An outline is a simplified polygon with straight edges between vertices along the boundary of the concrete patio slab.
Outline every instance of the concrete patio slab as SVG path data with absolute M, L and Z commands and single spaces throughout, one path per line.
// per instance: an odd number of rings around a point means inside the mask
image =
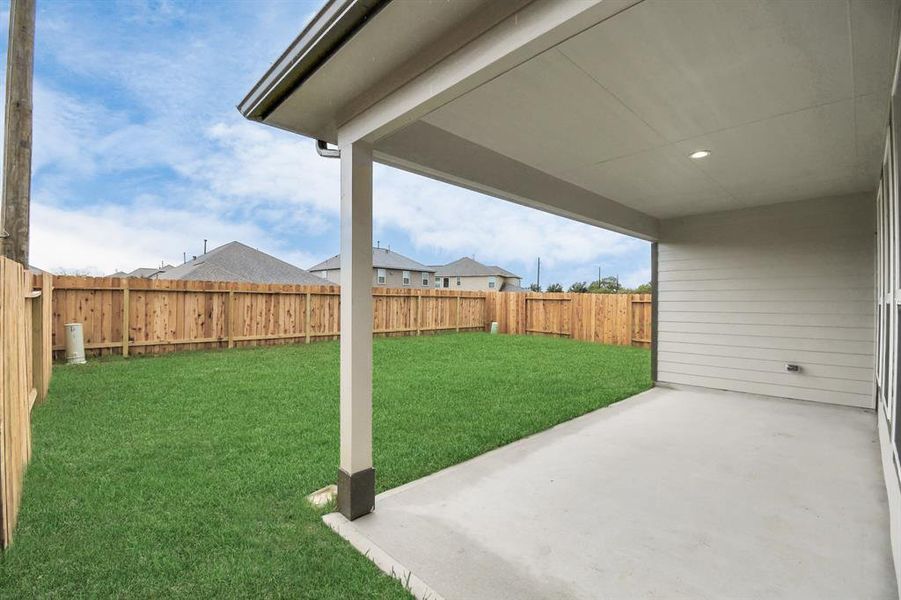
M 880 461 L 874 411 L 706 390 L 658 388 L 377 496 L 376 512 L 352 522 L 332 513 L 324 520 L 386 571 L 407 580 L 415 596 L 452 599 L 609 598 L 897 598 L 890 552 L 887 506 Z

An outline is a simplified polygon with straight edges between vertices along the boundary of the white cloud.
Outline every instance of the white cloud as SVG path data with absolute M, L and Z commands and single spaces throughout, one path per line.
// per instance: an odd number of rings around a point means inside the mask
M 209 249 L 236 239 L 282 258 L 298 266 L 307 266 L 324 258 L 319 255 L 288 249 L 272 242 L 264 231 L 251 223 L 237 224 L 203 214 L 151 205 L 147 199 L 140 207 L 109 205 L 94 207 L 90 210 L 68 210 L 42 204 L 32 204 L 32 237 L 31 264 L 48 271 L 75 271 L 98 275 L 109 274 L 118 270 L 131 270 L 140 266 L 157 266 L 162 262 L 180 265 L 184 251 L 190 257 L 203 251 L 203 235 L 209 238 Z
M 311 140 L 278 132 L 255 123 L 241 120 L 234 123 L 218 123 L 207 130 L 208 150 L 204 155 L 189 163 L 177 167 L 182 174 L 208 189 L 212 194 L 228 201 L 240 199 L 244 206 L 261 207 L 277 204 L 289 219 L 297 218 L 290 211 L 297 208 L 310 217 L 332 217 L 338 214 L 339 202 L 339 161 L 323 159 L 316 154 Z
M 634 288 L 640 285 L 648 283 L 651 281 L 651 270 L 649 266 L 647 267 L 641 268 L 626 274 L 620 278 L 622 285 L 629 288 Z
M 375 207 L 376 229 L 396 228 L 404 231 L 416 246 L 459 255 L 477 254 L 478 261 L 530 266 L 538 256 L 547 267 L 568 264 L 583 264 L 639 252 L 646 243 L 589 225 L 485 196 L 442 183 L 384 167 L 376 168 Z

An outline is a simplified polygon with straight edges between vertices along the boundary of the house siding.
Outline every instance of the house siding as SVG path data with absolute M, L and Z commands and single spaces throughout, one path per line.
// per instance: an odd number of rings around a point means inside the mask
M 456 276 L 449 276 L 449 285 L 447 289 L 461 291 L 500 291 L 503 286 L 506 282 L 511 282 L 519 286 L 519 278 L 509 278 L 497 276 L 497 284 L 495 288 L 489 288 L 489 276 L 461 276 L 459 287 L 456 282 Z
M 658 252 L 658 316 L 657 381 L 872 408 L 874 404 L 873 373 L 874 327 L 874 254 L 875 216 L 872 194 L 834 197 L 662 221 Z M 799 364 L 800 373 L 786 372 L 785 363 Z
M 386 287 L 395 288 L 410 287 L 431 289 L 434 285 L 434 280 L 433 275 L 429 272 L 429 285 L 425 286 L 422 285 L 422 271 L 411 271 L 411 282 L 409 286 L 404 286 L 403 281 L 403 270 L 386 269 L 386 282 L 383 284 L 378 283 L 378 269 L 373 268 L 372 283 L 374 287 Z M 327 271 L 327 278 L 329 282 L 340 285 L 340 269 L 332 269 Z M 316 275 L 323 276 L 325 271 L 312 271 Z

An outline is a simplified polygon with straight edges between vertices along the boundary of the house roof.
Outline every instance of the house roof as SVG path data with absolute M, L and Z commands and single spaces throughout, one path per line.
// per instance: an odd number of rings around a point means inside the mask
M 413 74 L 403 69 L 410 55 L 422 50 L 432 39 L 445 37 L 454 31 L 455 25 L 475 15 L 483 14 L 482 19 L 490 21 L 483 29 L 500 20 L 512 10 L 509 6 L 526 0 L 512 0 L 500 3 L 487 0 L 468 0 L 457 2 L 392 2 L 388 0 L 326 0 L 317 13 L 238 105 L 239 111 L 249 119 L 270 123 L 281 122 L 285 102 L 303 104 L 305 114 L 317 113 L 315 118 L 304 118 L 303 126 L 290 129 L 309 137 L 336 143 L 338 123 L 342 120 L 335 115 L 347 103 L 380 82 L 390 82 L 394 85 Z
M 323 285 L 328 283 L 321 278 L 275 257 L 236 241 L 232 241 L 216 248 L 197 258 L 172 269 L 159 273 L 158 279 L 196 280 L 211 281 L 234 281 L 258 283 L 273 283 Z
M 109 277 L 114 277 L 151 278 L 157 274 L 173 268 L 169 263 L 161 267 L 143 267 L 137 268 L 130 272 L 118 271 L 107 276 Z
M 435 268 L 423 264 L 386 248 L 373 248 L 373 268 L 381 268 L 397 270 L 405 270 L 435 273 Z M 340 269 L 340 254 L 332 257 L 308 269 L 311 271 L 333 270 Z
M 492 265 L 486 265 L 468 257 L 463 257 L 445 265 L 434 267 L 436 276 L 498 276 L 514 278 L 520 278 L 520 276 L 498 266 Z
M 506 280 L 499 291 L 506 292 L 526 292 L 531 291 L 527 288 L 523 288 L 522 286 L 512 283 Z

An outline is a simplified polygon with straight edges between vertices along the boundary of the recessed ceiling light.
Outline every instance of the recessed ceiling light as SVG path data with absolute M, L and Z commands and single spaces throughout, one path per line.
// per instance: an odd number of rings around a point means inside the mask
M 707 157 L 712 153 L 708 150 L 700 150 L 693 152 L 690 156 L 690 158 L 697 159 L 705 158 Z

